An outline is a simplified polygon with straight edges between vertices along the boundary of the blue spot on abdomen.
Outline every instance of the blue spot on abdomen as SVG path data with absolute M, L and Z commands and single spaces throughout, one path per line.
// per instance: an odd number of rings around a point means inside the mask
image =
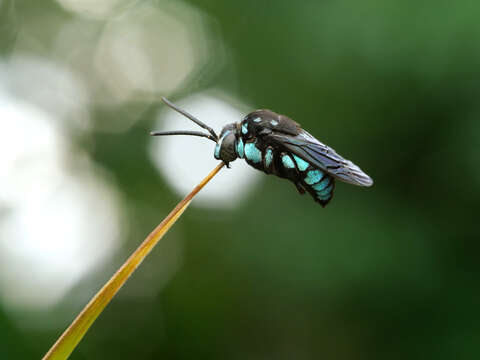
M 320 195 L 317 196 L 319 200 L 324 201 L 326 201 L 330 199 L 331 197 L 331 193 L 327 194 L 329 195 L 324 195 L 320 196 Z
M 334 180 L 331 176 L 326 175 L 321 181 L 313 185 L 312 188 L 315 190 L 316 198 L 325 204 L 326 203 L 331 199 L 333 195 L 334 184 Z
M 300 171 L 304 171 L 309 167 L 309 163 L 307 162 L 295 155 L 292 156 L 297 164 L 297 166 Z
M 257 163 L 261 162 L 262 158 L 262 154 L 260 150 L 256 147 L 255 143 L 249 143 L 245 144 L 244 149 L 245 157 L 249 160 L 255 163 Z
M 331 184 L 322 190 L 319 190 L 315 192 L 320 196 L 325 196 L 330 194 L 332 190 L 333 186 L 333 183 L 331 183 Z
M 322 191 L 327 187 L 330 182 L 330 178 L 327 176 L 319 182 L 313 185 L 312 188 L 316 190 L 317 192 Z
M 321 180 L 323 176 L 323 172 L 319 170 L 311 170 L 309 171 L 308 171 L 307 175 L 304 180 L 308 185 L 312 185 L 317 183 Z
M 295 168 L 293 161 L 289 155 L 283 155 L 282 158 L 282 162 L 285 167 L 291 169 Z

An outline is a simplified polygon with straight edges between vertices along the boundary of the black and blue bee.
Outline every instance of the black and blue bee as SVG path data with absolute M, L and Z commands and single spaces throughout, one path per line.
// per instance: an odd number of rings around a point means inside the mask
M 269 110 L 257 110 L 250 113 L 240 122 L 226 125 L 222 130 L 219 136 L 208 126 L 185 111 L 177 107 L 166 99 L 162 98 L 165 104 L 180 113 L 208 131 L 209 134 L 193 131 L 183 131 L 151 132 L 153 136 L 172 135 L 187 135 L 205 137 L 216 143 L 214 157 L 227 165 L 238 158 L 244 158 L 249 165 L 268 174 L 273 174 L 279 177 L 288 179 L 294 183 L 300 194 L 307 192 L 319 203 L 324 207 L 332 199 L 336 179 L 358 186 L 372 186 L 373 180 L 355 164 L 339 155 L 331 148 L 323 144 L 306 131 L 302 129 L 300 125 L 288 117 Z

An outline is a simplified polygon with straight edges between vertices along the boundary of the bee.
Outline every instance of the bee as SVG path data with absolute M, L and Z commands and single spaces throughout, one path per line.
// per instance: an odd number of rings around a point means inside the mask
M 288 117 L 266 109 L 256 110 L 248 114 L 239 122 L 225 125 L 219 135 L 211 128 L 184 110 L 178 107 L 165 98 L 161 98 L 165 104 L 209 132 L 183 131 L 151 132 L 153 136 L 183 135 L 204 137 L 215 142 L 214 157 L 228 165 L 238 158 L 243 159 L 251 166 L 266 173 L 290 180 L 296 187 L 300 194 L 309 193 L 313 199 L 324 207 L 332 199 L 335 186 L 335 179 L 354 185 L 366 187 L 373 185 L 373 180 L 356 165 L 338 154 L 330 147 L 322 143 L 304 129 L 296 122 Z

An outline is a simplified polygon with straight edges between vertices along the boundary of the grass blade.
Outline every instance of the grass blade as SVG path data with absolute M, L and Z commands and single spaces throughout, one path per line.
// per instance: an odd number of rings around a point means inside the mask
M 148 236 L 142 243 L 111 278 L 96 294 L 79 314 L 71 324 L 58 339 L 43 358 L 43 360 L 60 360 L 67 359 L 93 323 L 103 310 L 148 254 L 182 214 L 188 206 L 196 194 L 218 173 L 225 164 L 221 163 L 204 178 L 201 183 L 194 188 L 169 214 Z

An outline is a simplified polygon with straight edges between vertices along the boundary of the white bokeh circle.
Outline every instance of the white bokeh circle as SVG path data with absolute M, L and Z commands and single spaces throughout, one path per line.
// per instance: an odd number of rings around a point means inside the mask
M 119 196 L 114 187 L 83 153 L 69 148 L 68 141 L 54 116 L 33 105 L 2 93 L 0 88 L 0 150 L 0 189 L 0 299 L 7 308 L 38 309 L 50 307 L 62 299 L 75 284 L 92 269 L 114 253 L 119 244 L 122 223 Z M 72 171 L 68 165 L 69 161 L 73 162 L 78 171 Z

